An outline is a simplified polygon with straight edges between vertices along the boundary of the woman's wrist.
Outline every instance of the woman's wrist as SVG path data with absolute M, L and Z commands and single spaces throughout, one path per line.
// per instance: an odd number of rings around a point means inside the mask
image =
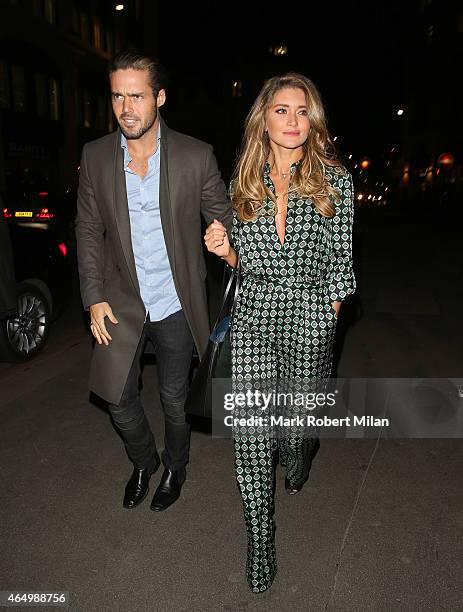
M 226 263 L 232 267 L 235 267 L 237 263 L 237 255 L 235 251 L 231 246 L 228 253 L 225 257 L 225 255 L 221 256 L 221 259 L 225 261 Z

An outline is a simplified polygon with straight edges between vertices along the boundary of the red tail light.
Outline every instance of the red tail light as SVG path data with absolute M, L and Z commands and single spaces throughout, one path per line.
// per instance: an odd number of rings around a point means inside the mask
M 58 246 L 59 250 L 60 250 L 64 257 L 66 257 L 67 253 L 67 247 L 65 243 L 60 243 Z
M 51 219 L 55 217 L 54 213 L 50 212 L 48 208 L 42 208 L 37 214 L 36 212 L 36 217 L 40 219 Z
M 3 217 L 6 218 L 10 218 L 12 217 L 12 213 L 10 212 L 8 208 L 3 208 Z
M 46 191 L 42 191 L 38 193 L 39 197 L 47 197 L 49 194 L 50 193 Z

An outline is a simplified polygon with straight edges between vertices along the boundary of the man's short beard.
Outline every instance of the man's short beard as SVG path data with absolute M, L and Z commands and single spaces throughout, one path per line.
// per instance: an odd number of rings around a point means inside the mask
M 158 109 L 155 104 L 152 116 L 148 119 L 146 123 L 141 125 L 139 129 L 135 132 L 129 132 L 125 131 L 121 124 L 119 124 L 121 131 L 125 138 L 129 140 L 134 139 L 139 139 L 152 127 L 155 122 L 157 118 L 158 113 Z

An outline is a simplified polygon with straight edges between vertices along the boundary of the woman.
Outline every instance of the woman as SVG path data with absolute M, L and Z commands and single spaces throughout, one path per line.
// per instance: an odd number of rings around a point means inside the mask
M 234 211 L 234 223 L 230 241 L 223 225 L 216 220 L 206 229 L 205 242 L 208 249 L 235 268 L 239 257 L 243 275 L 242 285 L 234 313 L 231 334 L 233 382 L 251 381 L 262 389 L 262 381 L 282 381 L 286 390 L 288 381 L 326 381 L 330 375 L 334 334 L 341 302 L 355 290 L 351 251 L 353 211 L 352 178 L 335 158 L 319 93 L 313 83 L 301 74 L 289 73 L 269 80 L 264 85 L 247 117 L 242 149 L 232 184 L 231 194 Z M 243 504 L 248 537 L 247 579 L 252 592 L 263 592 L 272 584 L 276 571 L 274 531 L 274 473 L 277 457 L 286 469 L 285 488 L 290 495 L 298 493 L 307 479 L 319 442 L 315 431 L 294 433 L 294 429 L 279 437 L 261 429 L 249 429 L 246 433 L 242 428 L 235 432 L 235 467 Z

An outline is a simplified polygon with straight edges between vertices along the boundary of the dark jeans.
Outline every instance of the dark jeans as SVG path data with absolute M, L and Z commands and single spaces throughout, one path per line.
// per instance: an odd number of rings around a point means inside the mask
M 188 380 L 193 348 L 193 339 L 182 309 L 160 321 L 145 322 L 141 339 L 130 370 L 119 405 L 109 404 L 109 409 L 114 423 L 123 437 L 127 452 L 135 467 L 140 469 L 154 467 L 158 455 L 154 438 L 141 402 L 139 381 L 141 369 L 140 363 L 146 341 L 150 339 L 155 348 L 161 403 L 165 418 L 165 446 L 162 456 L 162 461 L 167 468 L 175 471 L 185 466 L 188 461 L 190 434 L 190 428 L 185 418 L 184 405 L 188 390 Z

